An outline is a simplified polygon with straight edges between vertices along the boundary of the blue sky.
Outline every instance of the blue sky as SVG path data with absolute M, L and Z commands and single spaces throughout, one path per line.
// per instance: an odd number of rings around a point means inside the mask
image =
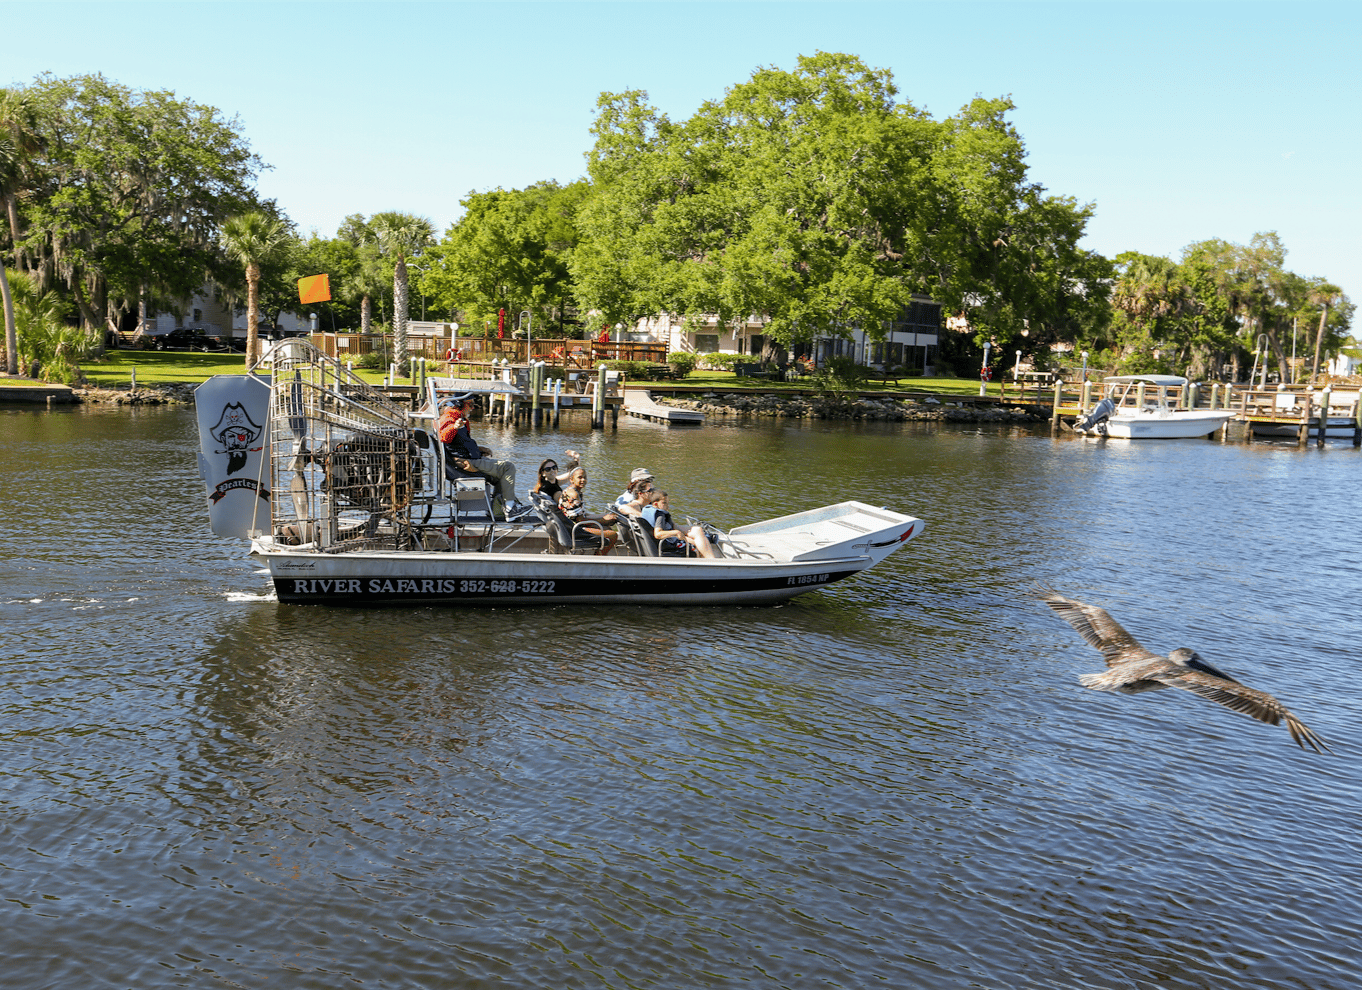
M 1062 3 L 103 3 L 0 3 L 0 84 L 25 83 L 42 71 L 65 75 L 97 71 L 131 87 L 167 89 L 240 118 L 252 147 L 272 168 L 259 181 L 301 228 L 332 235 L 344 215 L 394 209 L 427 215 L 441 231 L 461 213 L 458 201 L 470 191 L 581 176 L 597 97 L 603 91 L 647 89 L 652 103 L 677 120 L 766 64 L 792 69 L 798 56 L 820 50 L 852 53 L 893 73 L 901 97 L 942 118 L 976 96 L 1011 95 L 1034 181 L 1097 207 L 1084 244 L 1110 256 L 1129 249 L 1175 256 L 1190 242 L 1214 236 L 1243 243 L 1259 231 L 1276 230 L 1289 250 L 1286 266 L 1303 275 L 1329 276 L 1356 301 L 1362 298 L 1362 257 L 1355 238 L 1362 225 L 1362 71 L 1358 67 L 1362 3 Z

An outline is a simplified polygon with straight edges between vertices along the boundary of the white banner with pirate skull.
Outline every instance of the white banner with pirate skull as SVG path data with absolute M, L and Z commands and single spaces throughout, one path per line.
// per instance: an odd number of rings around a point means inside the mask
M 271 520 L 268 418 L 271 392 L 270 383 L 255 376 L 214 376 L 195 390 L 195 403 L 200 436 L 200 459 L 201 473 L 206 483 L 211 529 L 216 535 L 254 538 L 269 532 Z

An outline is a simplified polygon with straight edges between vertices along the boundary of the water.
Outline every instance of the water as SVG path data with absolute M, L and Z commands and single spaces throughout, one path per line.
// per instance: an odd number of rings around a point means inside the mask
M 675 510 L 727 525 L 854 496 L 923 516 L 929 530 L 868 574 L 780 607 L 342 610 L 279 605 L 241 546 L 208 533 L 189 412 L 80 410 L 0 413 L 0 734 L 0 932 L 6 987 L 617 987 L 1353 988 L 1362 982 L 1357 699 L 1358 451 L 1183 441 L 1106 444 L 1013 429 L 841 424 L 724 426 L 682 431 L 623 420 L 617 433 L 476 431 L 529 475 L 542 457 L 582 449 L 598 507 L 643 463 L 672 491 Z M 1299 752 L 1286 734 L 1172 690 L 1130 699 L 1082 690 L 1075 676 L 1100 666 L 1098 654 L 1022 590 L 1038 578 L 1107 608 L 1151 649 L 1189 645 L 1250 684 L 1273 692 L 1333 747 L 1333 755 Z

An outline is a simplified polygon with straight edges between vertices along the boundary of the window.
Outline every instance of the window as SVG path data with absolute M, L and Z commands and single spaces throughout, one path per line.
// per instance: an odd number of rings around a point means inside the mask
M 706 334 L 698 333 L 695 335 L 696 345 L 696 352 L 704 354 L 718 353 L 719 348 L 719 334 Z

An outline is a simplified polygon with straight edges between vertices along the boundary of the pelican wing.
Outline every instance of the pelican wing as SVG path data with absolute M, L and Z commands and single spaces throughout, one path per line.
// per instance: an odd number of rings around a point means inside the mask
M 1036 585 L 1035 594 L 1079 633 L 1088 643 L 1101 652 L 1108 666 L 1156 656 L 1147 650 L 1103 609 L 1064 596 L 1047 587 Z
M 1170 686 L 1187 690 L 1207 700 L 1247 715 L 1266 724 L 1277 725 L 1284 721 L 1294 741 L 1303 749 L 1308 746 L 1317 753 L 1329 749 L 1325 743 L 1271 695 L 1239 683 L 1191 668 L 1171 665 L 1168 669 L 1152 678 Z

